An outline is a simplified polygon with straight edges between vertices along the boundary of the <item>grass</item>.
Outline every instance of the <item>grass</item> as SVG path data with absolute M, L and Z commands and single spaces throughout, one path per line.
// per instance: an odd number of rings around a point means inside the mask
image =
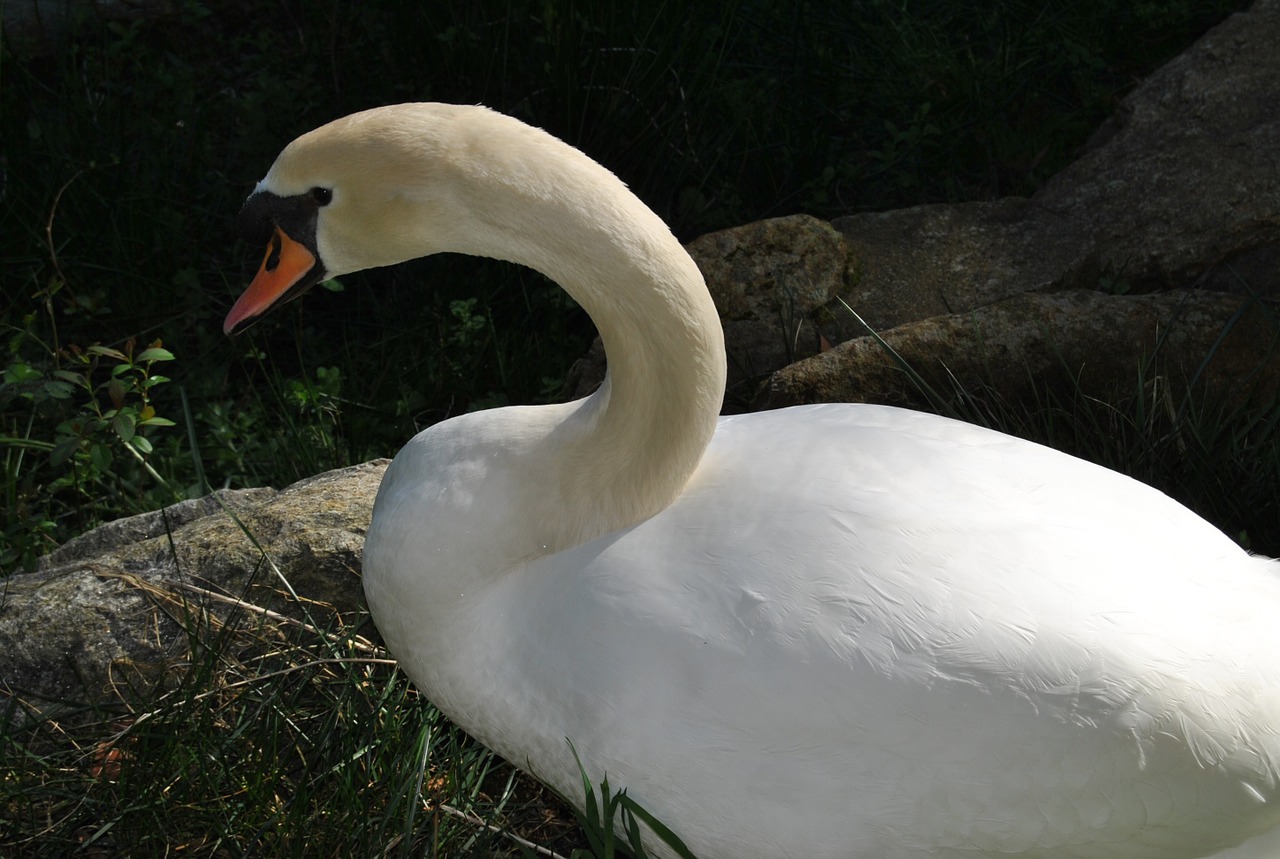
M 550 859 L 611 859 L 619 847 L 643 859 L 636 820 L 643 821 L 685 856 L 690 855 L 677 838 L 623 792 L 611 792 L 606 778 L 598 790 L 582 775 L 587 811 L 579 816 L 564 801 L 461 733 L 416 692 L 379 644 L 366 611 L 339 612 L 310 601 L 293 601 L 275 611 L 185 585 L 143 584 L 159 611 L 181 624 L 188 647 L 163 675 L 130 685 L 123 665 L 115 700 L 46 717 L 12 697 L 0 717 L 0 848 L 5 856 L 353 856 L 546 857 Z M 235 605 L 223 614 L 195 608 L 192 595 Z
M 555 798 L 455 730 L 413 690 L 391 660 L 360 633 L 370 625 L 366 615 L 332 616 L 326 625 L 268 623 L 259 613 L 245 612 L 228 622 L 187 615 L 192 657 L 174 670 L 172 688 L 149 701 L 21 724 L 14 709 L 3 732 L 0 846 L 6 856 L 458 856 L 524 856 L 519 839 L 553 847 L 567 858 L 575 847 L 573 818 Z
M 293 306 L 234 342 L 220 336 L 220 319 L 259 259 L 233 236 L 237 207 L 287 139 L 346 111 L 413 98 L 486 103 L 547 128 L 611 167 L 683 237 L 797 210 L 823 216 L 1030 192 L 1068 163 L 1128 89 L 1227 14 L 1248 5 L 1240 0 L 957 4 L 787 3 L 741 0 L 695 7 L 552 0 L 440 4 L 286 0 L 270 6 L 184 1 L 172 18 L 81 27 L 61 51 L 30 58 L 4 45 L 0 289 L 4 376 L 0 389 L 0 461 L 4 461 L 0 570 L 12 571 L 93 524 L 223 486 L 282 485 L 328 468 L 394 452 L 415 430 L 460 412 L 502 403 L 555 400 L 566 369 L 591 341 L 591 325 L 561 292 L 534 274 L 502 264 L 449 256 L 348 279 Z M 559 802 L 455 731 L 395 673 L 358 612 L 275 628 L 250 611 L 230 620 L 186 616 L 191 655 L 156 697 L 27 722 L 12 708 L 0 725 L 0 854 L 19 856 L 530 855 L 508 832 L 558 853 L 604 850 L 600 819 L 583 830 Z M 1108 404 L 1049 388 L 1031 409 L 984 390 L 945 391 L 941 403 L 971 418 L 1093 458 L 1166 489 L 1257 550 L 1280 555 L 1280 404 L 1233 410 L 1162 386 L 1157 362 L 1136 373 L 1132 397 Z M 600 785 L 600 810 L 624 808 Z M 174 359 L 142 361 L 150 348 Z

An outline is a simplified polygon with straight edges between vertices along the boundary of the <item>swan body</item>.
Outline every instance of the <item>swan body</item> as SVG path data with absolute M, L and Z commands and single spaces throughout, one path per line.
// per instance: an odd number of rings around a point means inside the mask
M 700 859 L 743 857 L 1137 859 L 1264 859 L 1280 851 L 1280 564 L 1246 554 L 1213 527 L 1151 487 L 1038 445 L 948 419 L 887 407 L 833 404 L 717 419 L 725 368 L 721 329 L 698 271 L 662 223 L 605 170 L 551 136 L 483 108 L 420 104 L 380 108 L 333 122 L 289 144 L 245 206 L 246 232 L 270 242 L 262 270 L 226 320 L 231 332 L 323 277 L 451 249 L 537 267 L 568 290 L 596 320 L 610 359 L 608 380 L 594 396 L 562 405 L 497 409 L 453 418 L 417 434 L 387 468 L 365 545 L 364 587 L 377 627 L 409 676 L 446 715 L 497 752 L 575 800 L 582 782 L 568 739 L 596 783 L 604 775 L 677 832 Z

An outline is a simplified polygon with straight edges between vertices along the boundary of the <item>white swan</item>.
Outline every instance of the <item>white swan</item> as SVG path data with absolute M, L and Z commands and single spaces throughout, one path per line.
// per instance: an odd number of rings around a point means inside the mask
M 718 419 L 725 369 L 721 327 L 698 270 L 661 221 L 606 170 L 551 136 L 484 108 L 415 103 L 357 113 L 302 136 L 285 149 L 244 206 L 246 234 L 270 243 L 262 269 L 225 321 L 230 333 L 322 278 L 450 250 L 531 265 L 560 283 L 595 319 L 609 354 L 609 377 L 596 395 L 565 405 L 497 409 L 450 419 L 417 435 L 392 462 L 378 496 L 364 555 L 366 596 L 381 633 L 409 676 L 444 713 L 496 751 L 572 798 L 582 792 L 569 738 L 595 781 L 606 775 L 676 831 L 701 859 L 766 857 L 1171 859 L 1212 855 L 1280 823 L 1280 563 L 1247 555 L 1211 526 L 1152 488 L 1038 445 L 935 416 L 866 405 L 825 405 Z M 1276 831 L 1224 856 L 1280 856 Z

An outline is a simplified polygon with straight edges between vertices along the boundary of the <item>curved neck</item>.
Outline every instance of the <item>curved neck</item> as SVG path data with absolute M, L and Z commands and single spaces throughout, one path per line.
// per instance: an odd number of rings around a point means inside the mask
M 570 271 L 554 277 L 582 305 L 596 324 L 605 347 L 609 370 L 600 389 L 581 404 L 548 439 L 558 452 L 559 469 L 554 484 L 559 486 L 561 509 L 575 509 L 579 532 L 559 535 L 568 545 L 641 521 L 668 506 L 685 488 L 714 432 L 723 398 L 726 370 L 723 336 L 717 313 L 697 267 L 666 229 L 663 238 L 634 239 L 622 254 L 596 253 L 595 261 L 609 263 L 597 280 L 578 281 Z
M 475 251 L 537 268 L 565 289 L 590 314 L 603 340 L 609 365 L 605 382 L 595 394 L 569 408 L 527 454 L 543 503 L 549 513 L 542 529 L 545 551 L 554 551 L 641 521 L 666 507 L 681 493 L 714 433 L 725 387 L 726 361 L 720 320 L 698 268 L 663 222 L 609 172 L 574 149 L 539 131 L 518 125 L 519 143 L 479 154 L 486 166 L 482 182 L 489 192 L 470 211 L 486 229 L 472 234 L 487 236 L 488 246 Z
M 360 114 L 332 134 L 351 134 L 362 148 L 341 163 L 358 165 L 363 198 L 349 195 L 345 204 L 356 208 L 362 238 L 376 236 L 376 241 L 355 241 L 336 226 L 317 231 L 321 257 L 330 260 L 333 271 L 380 265 L 444 250 L 496 258 L 535 268 L 563 287 L 593 318 L 604 342 L 610 366 L 603 388 L 581 402 L 531 410 L 509 410 L 444 431 L 428 442 L 448 447 L 447 458 L 480 456 L 488 463 L 458 480 L 471 498 L 483 496 L 486 515 L 503 521 L 501 546 L 470 547 L 493 556 L 492 570 L 509 569 L 513 561 L 554 552 L 636 523 L 671 505 L 687 484 L 716 428 L 727 372 L 720 319 L 697 267 L 663 222 L 612 174 L 574 148 L 535 128 L 479 107 L 403 106 L 392 114 L 373 112 L 368 122 L 386 125 L 364 129 Z M 447 495 L 454 490 L 443 475 L 417 475 Z M 479 500 L 452 502 L 460 511 Z

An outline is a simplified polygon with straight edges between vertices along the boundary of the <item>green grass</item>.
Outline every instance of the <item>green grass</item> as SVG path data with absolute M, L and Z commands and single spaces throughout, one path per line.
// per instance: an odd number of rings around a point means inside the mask
M 416 430 L 458 413 L 501 403 L 555 400 L 568 365 L 585 351 L 593 329 L 560 291 L 536 275 L 504 264 L 448 256 L 343 279 L 340 295 L 320 290 L 232 342 L 220 335 L 220 321 L 261 254 L 235 239 L 234 214 L 283 144 L 299 133 L 351 110 L 415 98 L 486 103 L 549 129 L 612 168 L 683 237 L 800 210 L 821 216 L 1031 192 L 1070 161 L 1131 86 L 1245 1 L 1219 0 L 957 4 L 730 2 L 689 7 L 554 0 L 459 3 L 290 1 L 244 10 L 187 0 L 173 19 L 82 27 L 65 49 L 41 58 L 4 54 L 0 83 L 4 188 L 0 203 L 1 460 L 4 464 L 0 570 L 11 571 L 96 523 L 224 486 L 283 485 L 321 470 L 392 453 Z M 364 638 L 369 619 L 355 614 L 272 632 L 250 614 L 229 627 L 188 617 L 192 657 L 158 698 L 26 724 L 2 722 L 0 854 L 22 856 L 527 855 L 505 830 L 564 854 L 595 843 L 556 801 L 447 725 Z M 1156 362 L 1135 376 L 1133 396 L 1107 404 L 1047 386 L 1033 405 L 1005 403 L 997 391 L 944 391 L 942 407 L 1096 460 L 1166 489 L 1256 550 L 1280 555 L 1280 403 L 1235 411 L 1159 384 Z M 150 365 L 133 357 L 161 347 L 175 358 Z
M 172 688 L 146 702 L 4 726 L 0 791 L 0 850 L 7 856 L 60 857 L 75 855 L 116 856 L 520 856 L 520 836 L 569 855 L 576 845 L 572 817 L 558 800 L 457 731 L 416 694 L 391 660 L 360 634 L 368 616 L 333 617 L 327 627 L 267 625 L 244 613 L 231 625 L 188 616 L 193 657 L 175 668 Z
M 311 603 L 290 602 L 281 614 L 241 601 L 222 615 L 195 608 L 192 597 L 220 598 L 197 587 L 153 585 L 148 593 L 165 614 L 182 624 L 188 651 L 162 674 L 130 683 L 128 666 L 119 666 L 117 696 L 95 708 L 67 709 L 51 719 L 34 713 L 14 697 L 0 716 L 0 853 L 7 857 L 125 856 L 416 857 L 547 857 L 612 859 L 618 849 L 644 859 L 636 821 L 642 820 L 687 856 L 686 847 L 623 792 L 612 792 L 606 778 L 598 790 L 583 776 L 587 812 L 579 817 L 564 801 L 461 733 L 416 692 L 379 644 L 366 611 L 336 612 Z

